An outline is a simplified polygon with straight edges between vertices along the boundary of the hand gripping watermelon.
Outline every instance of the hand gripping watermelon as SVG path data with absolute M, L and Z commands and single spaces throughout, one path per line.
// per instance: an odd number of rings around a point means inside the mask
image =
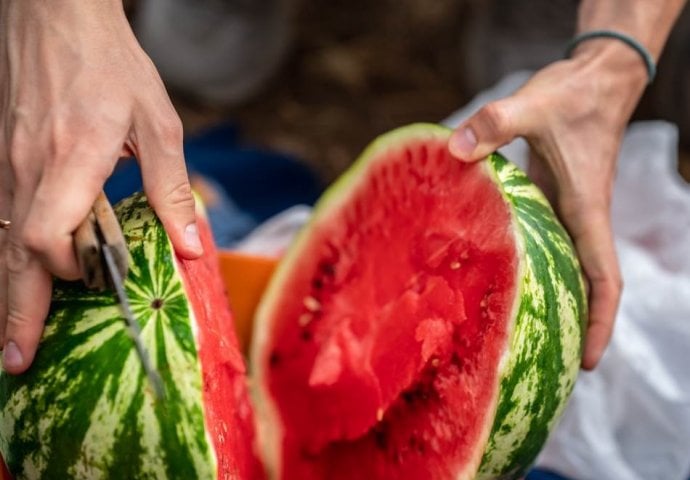
M 260 440 L 268 469 L 282 479 L 420 479 L 519 478 L 534 460 L 567 401 L 579 368 L 586 309 L 583 280 L 572 244 L 542 194 L 523 173 L 497 154 L 475 165 L 451 159 L 446 146 L 451 131 L 438 126 L 414 125 L 386 134 L 373 143 L 347 173 L 321 198 L 312 220 L 278 267 L 257 314 L 252 360 L 255 367 Z
M 202 213 L 199 222 L 205 256 L 193 262 L 176 259 L 167 236 L 142 195 L 134 196 L 115 207 L 131 250 L 131 267 L 125 286 L 141 328 L 144 342 L 164 381 L 166 399 L 156 401 L 139 362 L 113 294 L 86 291 L 80 282 L 56 284 L 51 311 L 35 362 L 27 374 L 15 377 L 0 373 L 0 451 L 15 479 L 253 479 L 263 475 L 253 451 L 253 417 L 247 394 L 245 369 L 233 330 L 232 321 L 220 276 L 210 230 Z

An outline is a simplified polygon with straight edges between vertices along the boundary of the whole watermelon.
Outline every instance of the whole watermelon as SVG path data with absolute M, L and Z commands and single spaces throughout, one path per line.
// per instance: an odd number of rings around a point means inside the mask
M 28 373 L 16 377 L 0 372 L 0 451 L 15 479 L 259 479 L 263 473 L 253 451 L 254 439 L 253 416 L 247 393 L 245 367 L 239 350 L 208 224 L 201 211 L 198 220 L 205 255 L 195 262 L 176 258 L 167 235 L 141 193 L 120 203 L 115 209 L 130 249 L 130 271 L 124 285 L 141 328 L 144 343 L 163 380 L 166 398 L 157 401 L 144 373 L 113 292 L 89 292 L 80 282 L 56 284 L 50 313 L 35 361 Z
M 284 479 L 421 479 L 520 478 L 534 460 L 567 402 L 579 367 L 587 309 L 581 272 L 572 244 L 543 195 L 520 170 L 497 154 L 473 165 L 455 160 L 446 149 L 450 130 L 420 123 L 381 136 L 319 201 L 313 218 L 281 262 L 258 310 L 252 354 L 262 449 L 269 472 Z

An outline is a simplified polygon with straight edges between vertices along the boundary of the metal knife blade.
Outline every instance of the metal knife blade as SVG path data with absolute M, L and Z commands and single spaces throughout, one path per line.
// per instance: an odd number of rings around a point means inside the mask
M 163 383 L 159 374 L 152 364 L 147 351 L 141 339 L 141 330 L 137 321 L 132 312 L 128 297 L 125 291 L 123 281 L 110 246 L 106 244 L 102 244 L 102 250 L 103 256 L 116 293 L 125 318 L 129 333 L 134 343 L 137 354 L 139 357 L 146 375 L 153 389 L 155 396 L 160 400 L 165 399 L 165 392 Z

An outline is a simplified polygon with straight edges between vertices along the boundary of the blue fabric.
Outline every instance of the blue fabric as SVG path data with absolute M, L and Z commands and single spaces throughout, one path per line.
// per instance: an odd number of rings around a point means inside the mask
M 315 173 L 294 157 L 243 144 L 236 128 L 230 122 L 216 126 L 186 140 L 184 146 L 185 157 L 190 174 L 199 174 L 221 188 L 222 197 L 219 205 L 209 209 L 209 216 L 217 245 L 227 247 L 244 236 L 260 222 L 296 204 L 313 205 L 323 188 Z M 142 180 L 138 165 L 135 161 L 125 161 L 120 164 L 106 184 L 105 190 L 111 202 L 115 203 L 133 193 L 142 189 Z
M 550 471 L 539 469 L 534 469 L 529 472 L 525 478 L 527 480 L 569 480 L 568 478 L 562 476 Z M 575 479 L 570 479 L 571 480 Z
M 323 187 L 314 172 L 293 157 L 259 148 L 242 144 L 236 128 L 230 124 L 221 124 L 185 141 L 184 150 L 189 171 L 204 175 L 214 180 L 222 186 L 238 207 L 259 222 L 295 204 L 313 204 L 321 192 Z M 142 188 L 141 176 L 137 165 L 132 162 L 125 162 L 115 170 L 105 187 L 110 200 L 114 203 Z
M 222 124 L 186 142 L 185 153 L 190 170 L 204 175 L 213 179 L 224 187 L 226 191 L 239 208 L 260 222 L 291 206 L 298 204 L 312 205 L 321 193 L 323 186 L 318 180 L 314 172 L 293 157 L 241 144 L 236 129 L 230 125 Z
M 214 187 L 219 197 L 215 203 L 206 205 L 206 209 L 215 242 L 219 248 L 233 248 L 237 242 L 241 240 L 249 234 L 258 224 L 250 215 L 240 209 L 225 192 L 222 186 L 206 176 L 205 181 Z

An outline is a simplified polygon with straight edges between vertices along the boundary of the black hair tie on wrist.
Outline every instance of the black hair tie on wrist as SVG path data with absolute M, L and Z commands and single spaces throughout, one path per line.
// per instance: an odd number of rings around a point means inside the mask
M 583 42 L 591 39 L 604 38 L 611 38 L 621 41 L 630 47 L 638 53 L 645 64 L 648 76 L 648 85 L 651 84 L 656 74 L 656 65 L 649 51 L 638 41 L 634 38 L 626 34 L 611 30 L 595 30 L 582 33 L 574 37 L 568 44 L 565 51 L 565 56 L 569 57 L 578 45 Z

